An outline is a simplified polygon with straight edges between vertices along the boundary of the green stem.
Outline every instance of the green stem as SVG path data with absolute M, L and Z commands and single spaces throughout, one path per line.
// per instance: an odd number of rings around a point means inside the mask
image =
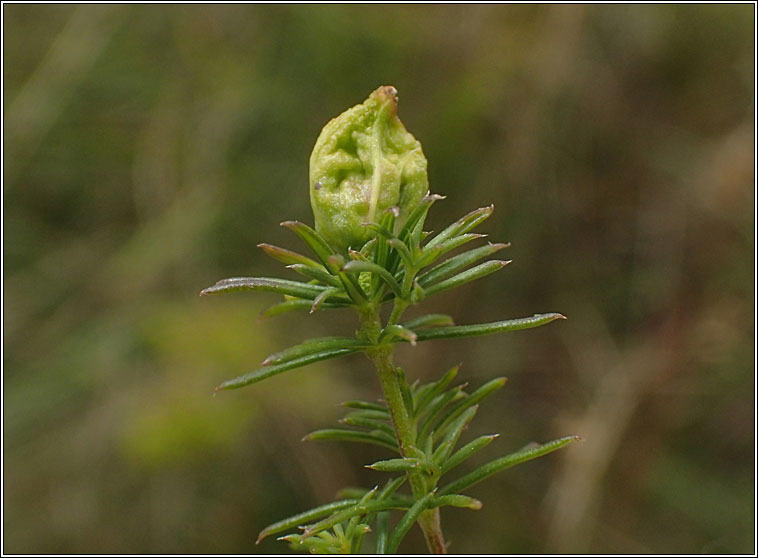
M 415 458 L 417 450 L 414 446 L 416 438 L 416 427 L 410 417 L 402 396 L 403 387 L 401 383 L 403 380 L 394 367 L 392 360 L 394 345 L 379 345 L 365 352 L 372 361 L 378 372 L 381 385 L 402 455 Z M 417 521 L 424 533 L 430 553 L 437 554 L 446 554 L 446 547 L 440 523 L 439 507 L 422 512 Z M 361 336 L 375 344 L 381 329 L 381 323 L 377 309 L 371 308 L 361 313 Z M 419 473 L 409 473 L 408 477 L 414 499 L 418 500 L 431 491 L 424 479 Z M 400 308 L 396 305 L 392 316 L 398 319 L 405 307 Z

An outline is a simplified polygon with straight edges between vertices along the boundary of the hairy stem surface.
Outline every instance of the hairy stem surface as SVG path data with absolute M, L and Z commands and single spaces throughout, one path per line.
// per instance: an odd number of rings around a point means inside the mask
M 415 457 L 415 449 L 416 430 L 406 408 L 402 395 L 404 378 L 399 375 L 392 361 L 394 345 L 380 345 L 366 353 L 377 369 L 385 400 L 390 411 L 390 415 L 402 455 L 406 457 Z M 423 532 L 430 552 L 434 554 L 447 554 L 446 546 L 441 528 L 439 508 L 423 511 L 417 520 Z M 378 310 L 371 309 L 361 314 L 361 334 L 370 341 L 375 343 L 382 328 Z M 409 483 L 416 501 L 429 493 L 430 488 L 419 473 L 408 473 Z

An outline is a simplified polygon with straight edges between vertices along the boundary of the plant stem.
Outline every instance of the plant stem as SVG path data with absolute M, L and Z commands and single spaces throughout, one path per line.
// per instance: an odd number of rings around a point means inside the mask
M 400 383 L 404 381 L 398 373 L 392 362 L 394 345 L 382 345 L 365 352 L 378 370 L 381 387 L 385 398 L 402 455 L 415 457 L 417 450 L 414 445 L 416 438 L 416 428 L 409 415 L 402 396 L 403 387 Z M 439 507 L 422 512 L 417 521 L 424 533 L 430 553 L 437 554 L 447 554 L 446 547 L 440 523 Z M 381 329 L 381 323 L 377 309 L 371 308 L 361 313 L 361 335 L 373 343 L 376 343 Z M 419 473 L 408 473 L 409 482 L 414 498 L 418 500 L 429 492 L 430 488 Z M 401 312 L 393 312 L 393 318 L 398 319 Z

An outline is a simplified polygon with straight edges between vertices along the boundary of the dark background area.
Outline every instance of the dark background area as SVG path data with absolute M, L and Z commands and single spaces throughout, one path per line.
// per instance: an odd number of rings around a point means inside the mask
M 308 197 L 308 157 L 322 125 L 384 83 L 399 89 L 401 119 L 425 147 L 432 192 L 448 195 L 432 209 L 427 227 L 437 230 L 468 210 L 495 203 L 495 215 L 482 227 L 492 240 L 513 242 L 503 256 L 515 262 L 500 273 L 424 305 L 424 310 L 451 313 L 461 325 L 558 310 L 570 318 L 539 329 L 498 336 L 403 346 L 397 356 L 410 378 L 431 379 L 458 362 L 471 386 L 505 374 L 510 382 L 481 409 L 464 440 L 495 431 L 503 435 L 475 460 L 478 464 L 533 442 L 579 433 L 585 442 L 500 474 L 469 491 L 485 502 L 482 511 L 443 509 L 443 528 L 457 553 L 754 553 L 754 9 L 753 5 L 315 6 L 3 5 L 4 14 L 3 354 L 4 551 L 8 553 L 217 553 L 288 552 L 286 544 L 270 540 L 254 547 L 257 531 L 274 520 L 331 500 L 342 485 L 374 486 L 385 478 L 361 466 L 384 456 L 381 449 L 299 442 L 304 433 L 335 423 L 343 400 L 379 398 L 379 384 L 365 358 L 353 356 L 296 370 L 243 390 L 212 396 L 215 384 L 253 369 L 263 356 L 308 337 L 352 332 L 357 325 L 348 311 L 295 314 L 261 320 L 257 315 L 278 297 L 260 292 L 199 299 L 198 291 L 224 277 L 287 274 L 255 247 L 260 241 L 300 249 L 300 240 L 277 224 L 290 218 L 312 223 Z M 404 546 L 407 552 L 424 552 L 422 537 L 414 528 Z

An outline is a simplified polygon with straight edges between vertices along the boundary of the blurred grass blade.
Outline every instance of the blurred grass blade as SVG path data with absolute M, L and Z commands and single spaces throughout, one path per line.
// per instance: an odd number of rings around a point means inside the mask
M 448 279 L 443 280 L 424 289 L 426 297 L 454 288 L 461 286 L 467 283 L 484 277 L 501 269 L 511 261 L 495 260 L 491 260 L 460 273 Z
M 260 541 L 269 536 L 286 530 L 291 529 L 326 516 L 335 512 L 354 506 L 359 501 L 356 499 L 346 499 L 323 505 L 279 521 L 268 526 L 259 533 L 256 544 L 260 543 Z
M 461 235 L 473 229 L 490 216 L 494 210 L 494 205 L 477 209 L 465 215 L 450 225 L 440 233 L 430 240 L 426 246 L 435 246 L 440 244 L 455 236 Z
M 379 461 L 364 467 L 371 469 L 384 472 L 405 472 L 417 469 L 421 464 L 421 460 L 414 458 L 400 458 L 396 459 L 392 459 Z
M 410 342 L 411 345 L 416 345 L 416 333 L 404 326 L 393 324 L 385 327 L 382 331 L 379 337 L 379 343 L 391 340 L 395 338 L 400 338 Z
M 342 429 L 321 429 L 313 432 L 304 437 L 303 440 L 333 441 L 361 442 L 378 445 L 397 451 L 398 451 L 397 443 L 393 438 L 382 432 L 378 431 L 365 432 L 361 431 Z
M 429 502 L 434 497 L 434 492 L 431 492 L 415 502 L 412 506 L 401 519 L 396 526 L 390 537 L 387 547 L 387 552 L 393 555 L 397 550 L 397 548 L 404 537 L 410 529 L 422 512 L 426 510 Z
M 307 244 L 327 270 L 333 272 L 337 271 L 329 264 L 329 258 L 335 253 L 321 236 L 313 229 L 307 225 L 298 221 L 285 221 L 280 224 L 293 231 Z
M 299 298 L 312 300 L 324 290 L 323 286 L 275 278 L 239 277 L 241 278 L 230 278 L 219 281 L 214 285 L 203 290 L 200 294 L 205 295 L 248 290 L 259 290 L 273 292 L 293 296 Z
M 548 454 L 580 439 L 580 436 L 568 436 L 541 445 L 537 447 L 524 450 L 514 453 L 491 462 L 481 467 L 460 479 L 449 484 L 440 490 L 440 494 L 443 495 L 454 493 L 467 488 L 496 473 L 523 462 Z
M 441 470 L 444 473 L 460 464 L 491 443 L 499 434 L 481 436 L 463 446 L 445 461 L 441 465 Z
M 417 332 L 417 342 L 437 339 L 466 337 L 493 334 L 503 332 L 514 331 L 536 327 L 544 325 L 558 319 L 565 319 L 565 316 L 557 313 L 550 313 L 548 314 L 538 314 L 531 317 L 494 322 L 482 324 L 451 326 L 427 329 Z
M 341 271 L 345 272 L 356 273 L 368 272 L 378 276 L 392 289 L 396 296 L 401 297 L 402 293 L 399 285 L 393 276 L 384 268 L 372 262 L 368 262 L 353 260 L 348 262 L 343 266 Z
M 265 366 L 247 374 L 228 381 L 224 382 L 217 387 L 215 391 L 240 388 L 263 380 L 286 371 L 320 361 L 333 358 L 354 352 L 359 349 L 347 348 L 319 352 L 284 362 L 280 364 Z
M 310 279 L 314 279 L 325 285 L 329 285 L 333 287 L 341 288 L 342 285 L 338 278 L 330 274 L 321 266 L 315 267 L 299 263 L 288 265 L 287 267 Z
M 411 320 L 402 325 L 405 327 L 412 330 L 419 328 L 434 326 L 445 326 L 454 325 L 454 321 L 451 316 L 444 314 L 428 314 Z
M 484 246 L 479 247 L 455 256 L 449 259 L 421 275 L 418 280 L 420 285 L 425 288 L 432 284 L 445 278 L 463 269 L 481 259 L 487 257 L 510 245 L 499 243 L 494 244 L 490 243 Z
M 257 246 L 262 249 L 265 253 L 274 259 L 286 265 L 296 264 L 300 264 L 316 268 L 324 269 L 322 265 L 310 258 L 292 251 L 265 243 L 262 243 Z
M 279 364 L 311 354 L 317 353 L 329 350 L 342 349 L 349 349 L 358 350 L 368 347 L 364 342 L 355 338 L 345 337 L 323 337 L 308 340 L 268 356 L 262 363 L 263 366 Z
M 491 380 L 449 408 L 443 416 L 436 421 L 431 431 L 441 434 L 444 429 L 454 421 L 470 407 L 478 403 L 487 396 L 504 386 L 508 379 L 501 377 Z

